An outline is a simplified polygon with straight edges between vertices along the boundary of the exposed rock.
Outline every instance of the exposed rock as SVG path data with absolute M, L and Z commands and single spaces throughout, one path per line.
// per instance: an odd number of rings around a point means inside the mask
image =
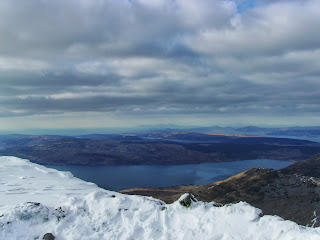
M 254 203 L 256 207 L 262 207 L 265 214 L 277 214 L 286 219 L 289 219 L 304 225 L 313 226 L 320 226 L 320 223 L 315 220 L 320 217 L 318 213 L 320 209 L 320 184 L 318 183 L 318 179 L 297 175 L 287 175 L 279 174 L 279 177 L 277 178 L 271 183 L 261 189 L 264 194 L 262 201 Z
M 193 202 L 197 202 L 196 198 L 193 196 L 195 195 L 193 195 L 189 193 L 190 194 L 186 194 L 182 195 L 180 199 L 179 198 L 179 203 L 183 206 L 189 208 L 192 204 Z
M 45 240 L 53 240 L 56 238 L 52 235 L 54 234 L 48 233 L 46 233 L 43 237 L 42 239 Z

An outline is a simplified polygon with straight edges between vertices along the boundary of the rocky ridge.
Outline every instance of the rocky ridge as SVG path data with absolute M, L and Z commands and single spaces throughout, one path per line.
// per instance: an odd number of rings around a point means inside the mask
M 155 188 L 137 189 L 123 190 L 122 193 L 150 196 L 160 199 L 168 203 L 175 201 L 180 197 L 182 193 L 188 192 L 194 195 L 198 200 L 208 202 L 214 201 L 223 204 L 236 203 L 242 201 L 247 202 L 253 206 L 262 209 L 264 214 L 273 215 L 277 215 L 285 219 L 294 221 L 301 225 L 311 226 L 316 227 L 320 226 L 320 179 L 312 177 L 308 177 L 297 174 L 285 174 L 271 169 L 257 168 L 252 168 L 225 180 L 213 183 L 203 186 L 181 186 L 165 188 Z
M 315 177 L 320 178 L 320 154 L 317 154 L 312 157 L 303 161 L 299 162 L 296 163 L 292 165 L 281 170 L 282 173 L 287 174 L 298 174 L 306 176 Z

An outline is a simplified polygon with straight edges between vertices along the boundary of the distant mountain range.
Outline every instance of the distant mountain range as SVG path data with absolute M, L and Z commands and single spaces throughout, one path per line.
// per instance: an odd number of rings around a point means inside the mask
M 306 138 L 312 138 L 320 141 L 320 126 L 306 127 L 289 127 L 269 128 L 265 128 L 253 126 L 249 126 L 237 128 L 225 127 L 214 126 L 212 127 L 206 127 L 190 128 L 185 130 L 199 132 L 207 132 L 212 133 L 214 132 L 219 133 L 242 134 L 250 134 L 266 136 L 282 136 Z
M 314 145 L 314 142 L 307 140 L 273 137 L 266 137 L 254 135 L 235 134 L 225 133 L 208 133 L 185 131 L 176 131 L 172 132 L 149 132 L 132 135 L 123 135 L 123 137 L 140 137 L 140 139 L 156 139 L 177 141 L 184 142 L 182 141 L 189 142 L 201 142 L 224 143 L 230 143 L 241 144 L 239 143 L 248 144 L 261 144 L 284 145 Z M 104 135 L 107 137 L 110 135 Z
M 303 138 L 313 138 L 313 140 L 320 140 L 320 126 L 303 127 L 299 126 L 291 127 L 263 127 L 255 126 L 233 127 L 209 126 L 205 127 L 195 126 L 182 126 L 171 124 L 161 124 L 157 125 L 148 125 L 128 128 L 83 128 L 79 129 L 75 128 L 65 129 L 31 129 L 21 130 L 19 133 L 30 135 L 61 135 L 68 136 L 91 135 L 92 133 L 97 134 L 114 134 L 131 133 L 140 134 L 146 132 L 176 132 L 187 131 L 191 132 L 212 133 L 235 134 L 244 134 L 264 136 L 283 136 Z M 17 132 L 13 130 L 9 131 L 10 130 L 5 131 L 1 130 L 0 134 L 12 134 Z

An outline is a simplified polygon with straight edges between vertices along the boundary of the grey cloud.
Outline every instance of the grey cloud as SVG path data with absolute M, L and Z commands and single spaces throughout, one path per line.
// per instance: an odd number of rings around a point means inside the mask
M 38 75 L 25 73 L 21 72 L 18 76 L 14 76 L 9 74 L 0 74 L 2 78 L 0 85 L 5 86 L 3 85 L 8 85 L 13 86 L 11 85 L 26 87 L 41 87 L 46 86 L 53 87 L 57 86 L 58 87 L 83 86 L 97 86 L 107 84 L 112 85 L 118 82 L 120 77 L 115 75 L 111 74 L 104 76 L 95 75 L 91 74 L 85 74 L 81 75 L 77 74 L 73 74 L 69 72 L 58 73 L 46 73 Z
M 233 117 L 237 114 L 255 115 L 260 114 L 303 113 L 320 112 L 319 89 L 320 36 L 316 30 L 320 27 L 319 20 L 320 4 L 318 0 L 295 1 L 258 1 L 260 7 L 248 9 L 242 13 L 237 12 L 235 1 L 205 0 L 200 2 L 195 0 L 131 1 L 121 0 L 83 1 L 73 0 L 39 1 L 3 0 L 0 4 L 0 33 L 1 37 L 0 52 L 0 88 L 0 117 L 6 117 L 83 112 L 94 112 L 136 115 L 177 114 L 209 114 Z
M 3 118 L 21 117 L 25 117 L 34 115 L 39 114 L 39 111 L 23 111 L 19 112 L 11 111 L 1 111 L 0 113 L 0 117 Z M 63 112 L 47 112 L 46 115 L 58 115 L 63 114 Z M 24 123 L 20 124 L 23 125 L 23 124 Z
M 11 109 L 27 111 L 32 112 L 44 113 L 54 111 L 72 111 L 76 112 L 89 111 L 115 111 L 121 107 L 127 108 L 127 106 L 141 105 L 147 102 L 151 104 L 153 100 L 146 97 L 120 97 L 100 96 L 98 97 L 93 97 L 71 98 L 57 99 L 42 97 L 37 97 L 17 98 L 8 100 L 0 101 L 3 105 L 8 107 Z
M 235 82 L 228 82 L 230 87 L 221 85 L 208 87 L 205 92 L 202 88 L 188 87 L 181 84 L 172 84 L 172 82 L 158 84 L 157 87 L 146 96 L 141 95 L 131 96 L 98 96 L 86 97 L 64 98 L 59 99 L 39 97 L 16 98 L 2 101 L 2 106 L 6 106 L 10 109 L 36 112 L 67 111 L 81 112 L 82 111 L 100 111 L 111 112 L 116 111 L 125 112 L 131 109 L 138 108 L 145 109 L 145 111 L 152 113 L 154 109 L 160 109 L 163 107 L 174 108 L 178 112 L 189 112 L 191 113 L 195 111 L 212 112 L 220 111 L 219 108 L 226 108 L 223 112 L 235 113 L 240 109 L 245 112 L 252 112 L 252 106 L 270 107 L 273 108 L 275 104 L 282 104 L 288 102 L 294 107 L 298 103 L 315 103 L 312 99 L 316 94 L 312 94 L 309 98 L 300 99 L 300 96 L 291 95 L 292 91 L 288 93 L 284 93 L 282 88 L 276 89 L 272 86 L 266 88 L 262 91 L 261 86 L 251 84 L 247 82 L 236 79 Z M 254 108 L 256 112 L 262 109 Z M 286 104 L 282 108 L 287 109 Z M 236 92 L 239 88 L 241 92 Z
M 187 4 L 194 2 L 192 6 L 185 7 L 184 1 L 177 1 L 165 0 L 165 8 L 150 8 L 138 1 L 127 1 L 123 0 L 115 1 L 78 1 L 72 0 L 40 1 L 34 0 L 26 1 L 13 0 L 11 1 L 3 1 L 0 14 L 0 32 L 3 37 L 0 52 L 12 55 L 22 55 L 40 57 L 47 53 L 51 54 L 47 58 L 57 57 L 66 52 L 72 57 L 78 57 L 81 52 L 94 56 L 104 56 L 120 54 L 124 52 L 130 53 L 142 43 L 147 46 L 159 43 L 169 45 L 181 36 L 197 31 L 197 23 L 201 28 L 208 25 L 218 27 L 229 25 L 229 18 L 233 13 L 234 9 L 226 4 L 216 1 L 205 0 L 201 4 L 191 1 Z M 203 16 L 199 17 L 195 11 L 189 7 L 198 7 Z

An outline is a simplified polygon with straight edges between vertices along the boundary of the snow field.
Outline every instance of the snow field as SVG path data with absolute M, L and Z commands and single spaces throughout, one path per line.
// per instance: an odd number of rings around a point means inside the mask
M 12 157 L 0 157 L 0 240 L 28 240 L 41 239 L 44 234 L 50 232 L 59 240 L 99 240 L 104 239 L 125 240 L 141 239 L 204 240 L 208 239 L 221 240 L 227 240 L 231 239 L 238 240 L 272 240 L 320 240 L 320 228 L 311 228 L 300 226 L 293 222 L 284 220 L 276 216 L 261 216 L 261 210 L 255 208 L 244 202 L 218 207 L 211 203 L 195 202 L 188 208 L 184 207 L 177 201 L 172 204 L 166 204 L 159 200 L 149 197 L 131 196 L 101 189 L 94 185 L 73 177 L 70 173 L 61 172 L 38 165 L 25 160 Z

